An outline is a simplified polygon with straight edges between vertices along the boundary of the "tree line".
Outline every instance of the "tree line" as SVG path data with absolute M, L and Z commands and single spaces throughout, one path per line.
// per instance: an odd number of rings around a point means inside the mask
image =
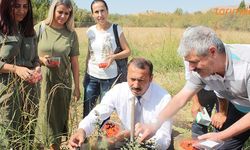
M 177 8 L 173 13 L 168 12 L 164 13 L 160 12 L 148 11 L 143 13 L 126 15 L 114 14 L 109 14 L 109 20 L 113 22 L 117 23 L 125 27 L 160 27 L 181 28 L 185 28 L 191 25 L 203 25 L 211 27 L 215 29 L 231 30 L 235 30 L 250 31 L 250 13 L 241 14 L 239 13 L 235 14 L 231 13 L 220 13 L 216 12 L 216 9 L 212 9 L 208 11 L 204 12 L 199 11 L 192 13 L 184 12 L 181 8 Z M 87 27 L 95 23 L 91 16 L 91 12 L 85 9 L 78 8 L 74 1 L 72 1 L 73 3 L 75 17 L 75 21 L 76 27 Z M 47 17 L 47 13 L 50 5 L 51 0 L 32 0 L 33 7 L 34 17 L 35 22 L 39 22 Z M 244 1 L 244 0 L 239 4 L 238 9 L 243 10 L 249 10 Z

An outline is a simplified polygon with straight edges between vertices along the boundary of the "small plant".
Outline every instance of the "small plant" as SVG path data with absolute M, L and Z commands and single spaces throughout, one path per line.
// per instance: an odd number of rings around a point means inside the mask
M 6 88 L 1 89 L 0 94 L 1 95 L 0 100 L 1 111 L 0 116 L 0 149 L 29 149 L 33 148 L 34 131 L 36 123 L 37 101 L 38 103 L 38 93 L 34 90 L 36 87 L 32 85 L 32 88 L 24 82 L 13 76 L 13 80 L 9 82 L 10 83 L 4 87 Z
M 149 150 L 159 149 L 159 147 L 156 142 L 152 139 L 146 141 L 142 143 L 139 143 L 137 139 L 133 140 L 135 141 L 126 140 L 125 145 L 122 146 L 121 150 L 147 150 L 151 149 Z
M 122 131 L 120 126 L 116 123 L 113 122 L 109 120 L 103 125 L 98 112 L 96 111 L 95 113 L 97 117 L 97 122 L 95 125 L 96 129 L 95 132 L 92 137 L 92 143 L 95 143 L 94 149 L 109 149 L 112 147 L 117 145 L 117 142 L 113 143 L 111 142 L 116 141 L 115 139 L 118 134 Z M 122 143 L 119 147 L 120 149 L 125 150 L 137 150 L 158 149 L 158 145 L 156 143 L 153 139 L 147 141 L 143 143 L 139 143 L 136 138 L 134 141 L 130 141 L 130 139 L 128 138 L 126 138 L 121 141 L 117 141 L 121 143 Z

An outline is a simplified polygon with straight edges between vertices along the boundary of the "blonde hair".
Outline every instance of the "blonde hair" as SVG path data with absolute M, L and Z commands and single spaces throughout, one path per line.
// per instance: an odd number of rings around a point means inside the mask
M 52 4 L 50 6 L 48 16 L 44 21 L 45 23 L 46 24 L 50 26 L 51 26 L 52 22 L 53 22 L 55 10 L 57 6 L 62 4 L 66 6 L 71 9 L 69 17 L 66 23 L 65 24 L 68 30 L 70 31 L 74 31 L 74 21 L 73 8 L 71 0 L 53 0 Z

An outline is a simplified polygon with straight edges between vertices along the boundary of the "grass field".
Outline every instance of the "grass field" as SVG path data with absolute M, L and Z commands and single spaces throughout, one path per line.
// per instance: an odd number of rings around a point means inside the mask
M 183 86 L 185 82 L 184 74 L 183 61 L 181 57 L 177 55 L 177 50 L 180 38 L 184 30 L 185 29 L 171 28 L 123 28 L 126 38 L 129 44 L 132 51 L 132 55 L 128 58 L 130 59 L 134 57 L 144 57 L 151 60 L 154 66 L 154 82 L 158 83 L 168 91 L 172 96 L 176 94 Z M 173 129 L 175 146 L 176 150 L 182 150 L 179 146 L 179 141 L 187 138 L 191 138 L 191 132 L 190 134 L 191 124 L 193 119 L 191 116 L 191 101 L 186 106 L 181 109 L 173 118 Z M 81 93 L 83 94 L 82 80 L 85 70 L 85 60 L 87 51 L 87 47 L 86 28 L 77 28 L 76 31 L 79 37 L 80 49 L 79 63 L 80 65 L 80 77 Z M 229 31 L 217 30 L 216 31 L 219 37 L 226 43 L 248 43 L 250 40 L 250 32 Z M 78 102 L 72 101 L 70 108 L 69 125 L 69 129 L 70 135 L 78 126 L 78 124 L 82 118 L 83 106 L 83 99 L 81 98 Z M 28 135 L 17 132 L 16 136 L 18 142 L 22 143 L 28 146 L 32 146 L 26 138 Z M 3 128 L 3 126 L 0 126 L 0 141 L 3 140 L 0 144 L 0 149 L 2 148 L 1 146 L 5 145 L 7 139 L 5 138 L 8 128 Z M 62 146 L 62 149 L 67 149 L 67 140 L 64 138 L 65 141 Z M 246 150 L 250 145 L 250 140 L 245 148 Z M 30 125 L 35 124 L 34 120 L 31 121 L 33 122 L 29 122 Z M 117 116 L 114 114 L 112 117 L 117 120 Z M 2 108 L 2 113 L 5 110 Z
M 172 96 L 178 92 L 181 89 L 185 82 L 184 75 L 184 71 L 182 59 L 178 56 L 176 51 L 178 47 L 179 41 L 184 29 L 165 28 L 123 28 L 126 38 L 132 50 L 132 56 L 129 58 L 140 56 L 145 57 L 149 59 L 153 62 L 154 66 L 154 81 L 156 82 L 168 90 Z M 188 103 L 184 108 L 175 115 L 173 119 L 174 121 L 175 147 L 177 150 L 180 149 L 177 142 L 181 139 L 190 137 L 190 131 L 192 119 L 191 114 L 191 103 Z M 228 31 L 216 30 L 219 37 L 226 43 L 248 43 L 250 40 L 250 32 Z M 84 73 L 85 62 L 85 58 L 87 49 L 86 28 L 77 28 L 76 30 L 79 37 L 81 54 L 79 58 L 80 64 L 81 76 L 81 80 Z M 78 105 L 80 111 L 82 111 L 82 105 L 80 106 Z

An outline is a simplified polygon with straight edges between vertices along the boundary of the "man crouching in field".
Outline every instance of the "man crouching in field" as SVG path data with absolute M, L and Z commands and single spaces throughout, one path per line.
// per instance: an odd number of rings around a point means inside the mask
M 83 142 L 86 137 L 90 136 L 94 129 L 97 123 L 98 117 L 102 121 L 108 118 L 114 112 L 116 112 L 122 124 L 126 130 L 115 136 L 113 143 L 115 143 L 122 138 L 127 138 L 130 136 L 131 124 L 131 100 L 136 98 L 135 107 L 135 122 L 147 123 L 149 124 L 153 122 L 160 112 L 167 104 L 171 98 L 170 94 L 165 90 L 156 84 L 152 82 L 153 76 L 153 66 L 151 62 L 143 58 L 134 58 L 129 62 L 128 67 L 128 72 L 127 81 L 116 85 L 109 91 L 105 95 L 99 104 L 80 122 L 79 127 L 75 134 L 72 135 L 69 141 L 70 150 L 80 146 Z M 170 146 L 171 141 L 172 123 L 170 120 L 162 121 L 162 126 L 158 129 L 152 138 L 155 142 L 158 149 L 166 150 Z M 99 116 L 96 116 L 95 112 L 97 112 Z
M 171 117 L 175 114 L 200 90 L 207 84 L 210 88 L 210 89 L 215 91 L 218 97 L 227 99 L 237 110 L 231 113 L 232 109 L 228 109 L 228 116 L 235 120 L 231 120 L 231 126 L 220 132 L 209 133 L 198 137 L 199 139 L 203 140 L 207 139 L 216 141 L 219 140 L 225 141 L 223 145 L 220 149 L 226 149 L 241 150 L 245 141 L 249 138 L 250 132 L 250 90 L 250 45 L 246 44 L 225 44 L 219 39 L 214 31 L 209 28 L 202 26 L 194 26 L 186 29 L 184 33 L 178 49 L 181 56 L 185 58 L 185 61 L 189 62 L 189 68 L 192 72 L 190 79 L 186 83 L 183 89 L 173 97 L 173 98 L 160 114 L 157 119 L 156 123 L 152 125 L 142 124 L 137 124 L 136 134 L 142 133 L 141 141 L 151 136 L 161 125 L 165 120 Z

